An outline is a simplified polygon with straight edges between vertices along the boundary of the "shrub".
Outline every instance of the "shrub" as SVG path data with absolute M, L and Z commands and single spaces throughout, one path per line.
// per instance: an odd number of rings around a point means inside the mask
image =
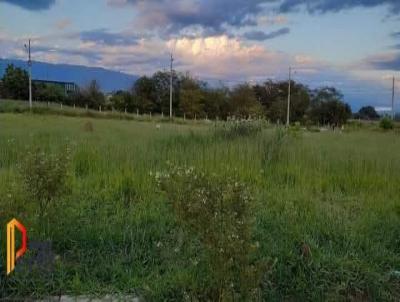
M 390 130 L 394 128 L 394 124 L 392 120 L 390 118 L 386 117 L 382 118 L 379 125 L 381 129 L 386 130 Z
M 39 207 L 39 216 L 43 217 L 49 205 L 64 193 L 66 188 L 67 172 L 67 167 L 69 160 L 69 150 L 58 154 L 48 153 L 37 147 L 33 152 L 31 151 L 27 153 L 26 159 L 22 164 L 20 171 L 24 188 L 31 200 L 38 203 Z
M 227 301 L 233 296 L 239 296 L 245 300 L 254 300 L 258 289 L 259 277 L 259 269 L 257 264 L 252 264 L 250 258 L 256 246 L 252 244 L 251 233 L 253 222 L 251 211 L 253 198 L 246 184 L 231 176 L 225 177 L 214 175 L 209 175 L 199 172 L 192 168 L 171 167 L 168 173 L 157 175 L 158 185 L 165 192 L 180 225 L 189 231 L 191 237 L 196 237 L 199 241 L 207 259 L 203 259 L 205 266 L 210 270 L 211 284 L 205 290 L 213 301 Z

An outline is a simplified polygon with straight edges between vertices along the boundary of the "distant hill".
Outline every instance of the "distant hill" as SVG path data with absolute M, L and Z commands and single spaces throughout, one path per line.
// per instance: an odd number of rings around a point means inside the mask
M 138 76 L 109 70 L 103 68 L 82 66 L 78 65 L 58 64 L 54 64 L 34 61 L 32 71 L 33 79 L 42 80 L 64 81 L 73 82 L 82 87 L 88 84 L 93 79 L 97 80 L 101 88 L 105 92 L 111 92 L 117 90 L 130 88 L 133 83 L 138 79 Z M 2 77 L 8 64 L 13 64 L 18 67 L 26 69 L 27 65 L 26 61 L 13 59 L 0 59 L 0 77 Z

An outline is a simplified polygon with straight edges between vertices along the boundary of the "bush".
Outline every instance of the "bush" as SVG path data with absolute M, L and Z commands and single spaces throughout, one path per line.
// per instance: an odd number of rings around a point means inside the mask
M 37 148 L 32 152 L 28 152 L 26 159 L 22 164 L 20 171 L 24 188 L 31 200 L 38 203 L 39 207 L 39 216 L 43 217 L 49 205 L 64 193 L 66 188 L 67 172 L 67 167 L 69 160 L 69 155 L 68 148 L 66 151 L 59 154 L 53 154 L 47 153 L 39 148 Z
M 202 262 L 209 271 L 211 282 L 204 290 L 213 301 L 227 301 L 233 296 L 238 296 L 245 300 L 254 300 L 258 289 L 259 279 L 259 264 L 251 264 L 251 256 L 256 248 L 251 239 L 251 231 L 253 224 L 251 212 L 253 199 L 247 185 L 232 177 L 223 177 L 215 175 L 209 175 L 199 172 L 192 168 L 171 167 L 168 173 L 157 175 L 158 184 L 166 194 L 179 224 L 190 233 L 188 236 L 197 238 L 206 255 Z
M 384 117 L 380 122 L 379 126 L 381 127 L 379 128 L 386 130 L 390 130 L 394 128 L 394 124 L 392 120 L 390 118 L 386 117 Z

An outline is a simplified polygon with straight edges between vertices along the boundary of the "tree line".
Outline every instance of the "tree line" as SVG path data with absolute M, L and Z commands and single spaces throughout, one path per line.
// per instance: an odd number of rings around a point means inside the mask
M 206 83 L 193 77 L 188 73 L 181 73 L 173 72 L 173 115 L 191 119 L 227 119 L 231 117 L 240 118 L 264 118 L 276 123 L 286 122 L 288 92 L 288 81 L 274 81 L 270 80 L 254 85 L 243 83 L 230 88 L 225 86 L 213 87 Z M 108 110 L 112 109 L 123 112 L 147 114 L 169 114 L 170 91 L 170 73 L 165 71 L 159 71 L 150 76 L 143 76 L 134 82 L 130 90 L 121 90 L 106 96 L 97 82 L 93 80 L 85 87 L 81 88 L 75 93 L 66 96 L 63 89 L 55 85 L 40 83 L 34 83 L 33 88 L 34 99 L 40 101 L 62 103 L 66 105 Z M 324 87 L 316 89 L 312 89 L 298 82 L 291 81 L 291 95 L 290 118 L 291 122 L 299 122 L 303 124 L 340 125 L 344 124 L 352 115 L 350 106 L 344 102 L 343 95 L 335 87 Z M 0 97 L 5 98 L 26 100 L 28 96 L 28 75 L 25 70 L 9 65 L 0 83 Z M 379 118 L 373 107 L 369 106 L 361 109 L 356 117 L 371 119 Z

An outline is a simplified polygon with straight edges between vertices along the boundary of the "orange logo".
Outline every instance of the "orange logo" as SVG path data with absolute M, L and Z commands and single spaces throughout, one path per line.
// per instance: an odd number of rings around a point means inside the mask
M 24 255 L 27 249 L 27 232 L 25 227 L 20 222 L 13 218 L 7 225 L 7 276 L 15 269 L 15 264 L 18 259 Z M 21 232 L 22 236 L 22 240 L 20 249 L 15 252 L 15 227 Z

